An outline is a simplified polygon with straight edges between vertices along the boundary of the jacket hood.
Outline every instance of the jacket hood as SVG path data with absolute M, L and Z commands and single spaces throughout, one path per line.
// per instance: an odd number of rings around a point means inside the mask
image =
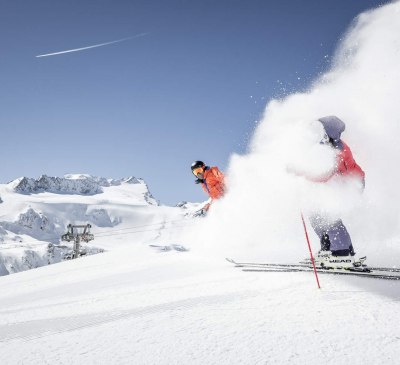
M 328 137 L 329 137 L 335 141 L 339 141 L 341 136 L 341 134 L 345 129 L 345 123 L 337 117 L 335 116 L 327 116 L 319 119 L 318 119 L 322 124 Z

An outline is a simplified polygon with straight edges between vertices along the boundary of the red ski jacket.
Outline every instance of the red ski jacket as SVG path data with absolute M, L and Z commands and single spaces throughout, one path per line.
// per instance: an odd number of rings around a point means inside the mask
M 225 191 L 224 174 L 216 167 L 207 167 L 204 173 L 204 178 L 202 184 L 201 184 L 204 191 L 208 194 L 211 199 L 219 199 L 224 195 Z
M 365 179 L 365 174 L 361 167 L 356 163 L 354 159 L 351 151 L 347 144 L 342 141 L 343 145 L 343 150 L 341 150 L 337 157 L 336 164 L 336 169 L 338 174 L 345 176 L 352 176 L 357 178 L 361 181 Z
M 365 173 L 361 168 L 355 161 L 352 154 L 351 150 L 347 144 L 341 141 L 343 147 L 339 151 L 336 158 L 336 163 L 334 168 L 329 175 L 320 178 L 314 179 L 310 179 L 317 182 L 326 182 L 333 177 L 338 175 L 352 177 L 356 178 L 361 181 L 364 186 L 365 180 Z

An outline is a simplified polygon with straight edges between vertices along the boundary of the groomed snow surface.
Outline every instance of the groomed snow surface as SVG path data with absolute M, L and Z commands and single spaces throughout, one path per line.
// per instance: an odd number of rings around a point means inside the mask
M 400 352 L 399 309 L 400 283 L 372 279 L 329 276 L 321 276 L 322 289 L 318 290 L 311 273 L 244 273 L 220 258 L 216 260 L 190 252 L 155 252 L 146 247 L 126 248 L 3 277 L 0 281 L 0 364 L 266 364 L 398 364 Z

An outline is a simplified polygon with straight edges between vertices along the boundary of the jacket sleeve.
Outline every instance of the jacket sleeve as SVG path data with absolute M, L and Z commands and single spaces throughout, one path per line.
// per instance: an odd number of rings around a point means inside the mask
M 211 195 L 212 199 L 217 199 L 224 195 L 225 191 L 224 174 L 216 167 L 212 167 L 211 169 L 212 177 L 207 181 L 210 192 L 210 197 Z

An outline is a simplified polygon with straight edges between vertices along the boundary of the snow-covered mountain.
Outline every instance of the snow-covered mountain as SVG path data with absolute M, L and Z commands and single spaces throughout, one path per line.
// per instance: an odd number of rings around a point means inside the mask
M 151 241 L 161 236 L 160 230 L 165 229 L 166 222 L 182 216 L 185 212 L 179 207 L 162 207 L 152 195 L 143 179 L 132 177 L 116 180 L 83 174 L 69 175 L 62 177 L 51 177 L 44 175 L 37 179 L 23 177 L 0 186 L 0 195 L 2 199 L 0 206 L 0 276 L 61 261 L 71 249 L 72 244 L 60 241 L 61 235 L 66 234 L 67 224 L 90 224 L 96 239 L 86 246 L 88 254 L 110 249 L 106 237 L 113 235 L 115 231 L 123 236 L 124 231 L 145 231 L 136 233 L 137 242 Z M 139 229 L 149 225 L 152 229 Z
M 15 192 L 26 194 L 33 194 L 43 192 L 49 192 L 61 194 L 69 194 L 92 195 L 103 193 L 103 187 L 118 186 L 124 183 L 135 184 L 145 184 L 143 180 L 132 177 L 118 180 L 108 179 L 101 177 L 97 177 L 85 174 L 66 174 L 63 178 L 57 177 L 51 177 L 44 175 L 41 176 L 37 179 L 22 177 L 9 183 L 13 188 Z M 155 204 L 155 201 L 148 190 L 145 194 L 150 204 Z

